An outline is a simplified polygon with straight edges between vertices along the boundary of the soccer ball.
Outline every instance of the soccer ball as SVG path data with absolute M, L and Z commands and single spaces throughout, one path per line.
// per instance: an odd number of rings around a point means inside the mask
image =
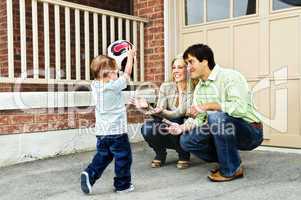
M 124 70 L 127 60 L 127 52 L 130 47 L 134 48 L 133 47 L 133 45 L 129 42 L 125 40 L 118 40 L 112 43 L 111 43 L 107 49 L 108 53 L 107 55 L 115 60 L 117 64 L 119 69 L 122 71 Z

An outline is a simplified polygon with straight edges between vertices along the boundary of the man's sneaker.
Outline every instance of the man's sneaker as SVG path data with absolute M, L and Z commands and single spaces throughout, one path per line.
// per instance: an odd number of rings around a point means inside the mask
M 116 190 L 115 192 L 120 194 L 125 193 L 132 192 L 135 188 L 133 184 L 131 184 L 130 187 L 124 190 Z
M 81 188 L 82 192 L 86 194 L 90 194 L 92 191 L 92 187 L 90 183 L 89 176 L 89 174 L 88 173 L 84 171 L 84 172 L 81 173 Z

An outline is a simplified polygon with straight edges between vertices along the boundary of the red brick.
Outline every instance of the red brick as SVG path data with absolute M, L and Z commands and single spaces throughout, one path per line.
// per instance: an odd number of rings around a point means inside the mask
M 33 123 L 34 119 L 34 116 L 28 115 L 16 115 L 14 116 L 10 116 L 10 123 L 11 125 L 20 124 Z

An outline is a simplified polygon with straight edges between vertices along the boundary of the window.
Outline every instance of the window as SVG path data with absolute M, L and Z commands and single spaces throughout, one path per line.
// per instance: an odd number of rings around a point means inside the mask
M 278 10 L 287 8 L 292 7 L 292 5 L 288 3 L 291 1 L 279 0 L 273 0 L 273 10 Z
M 204 0 L 185 0 L 185 24 L 187 25 L 198 24 L 203 22 L 203 12 Z
M 225 19 L 230 17 L 230 1 L 228 0 L 209 0 L 211 1 L 207 1 L 207 21 L 211 21 Z
M 249 15 L 253 15 L 257 13 L 258 1 L 260 0 L 186 0 L 184 1 L 185 15 L 185 25 L 189 25 L 198 24 L 226 19 L 232 19 L 238 17 Z M 298 0 L 277 0 L 278 4 L 281 1 L 300 1 Z M 233 8 L 231 10 L 231 6 L 233 2 Z M 229 14 L 233 10 L 233 13 Z M 205 13 L 206 10 L 206 15 Z
M 256 0 L 234 0 L 234 17 L 244 16 L 245 15 L 256 14 Z

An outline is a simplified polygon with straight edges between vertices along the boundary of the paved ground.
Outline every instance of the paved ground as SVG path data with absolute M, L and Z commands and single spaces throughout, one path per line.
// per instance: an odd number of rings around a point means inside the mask
M 242 153 L 242 157 L 246 170 L 246 178 L 227 183 L 213 183 L 207 180 L 206 176 L 212 164 L 206 164 L 195 158 L 192 158 L 194 164 L 191 168 L 184 170 L 177 170 L 175 166 L 176 154 L 172 151 L 169 152 L 168 161 L 167 165 L 159 169 L 150 169 L 149 162 L 153 155 L 151 150 L 143 143 L 133 145 L 134 156 L 133 171 L 133 181 L 136 187 L 134 192 L 127 194 L 116 194 L 112 192 L 113 167 L 112 163 L 102 177 L 93 188 L 93 195 L 87 196 L 82 194 L 79 187 L 79 175 L 81 171 L 87 164 L 95 152 L 82 153 L 18 165 L 0 169 L 0 200 L 38 200 L 42 199 L 53 200 L 80 200 L 101 199 L 110 200 L 129 199 L 133 200 L 162 199 L 179 200 L 214 199 L 249 200 L 257 199 L 264 200 L 268 199 L 275 200 L 282 200 L 287 199 L 296 200 L 301 199 L 301 155 L 261 151 L 257 151 Z

